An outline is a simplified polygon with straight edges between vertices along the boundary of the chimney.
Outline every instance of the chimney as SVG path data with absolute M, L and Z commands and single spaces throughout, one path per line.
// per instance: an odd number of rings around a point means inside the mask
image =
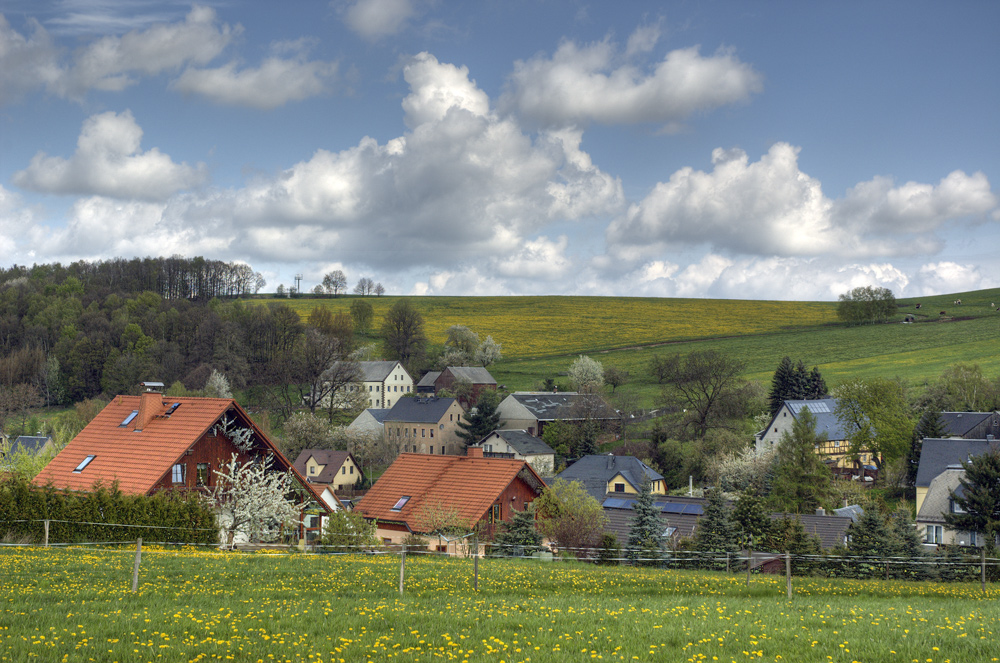
M 484 451 L 482 447 L 477 447 L 473 446 L 467 448 L 467 457 L 472 458 L 484 458 Z
M 826 514 L 825 509 L 821 507 L 816 509 L 815 514 L 815 515 L 820 516 L 825 516 Z
M 144 389 L 140 395 L 140 400 L 136 422 L 135 431 L 142 431 L 146 426 L 156 415 L 161 414 L 163 408 L 162 397 L 162 390 L 164 386 L 162 382 L 144 382 L 139 385 Z

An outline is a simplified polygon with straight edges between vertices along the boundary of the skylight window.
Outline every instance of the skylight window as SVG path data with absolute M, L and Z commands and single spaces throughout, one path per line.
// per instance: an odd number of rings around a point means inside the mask
M 123 421 L 118 427 L 124 427 L 131 423 L 138 414 L 138 410 L 133 410 Z
M 394 511 L 400 511 L 408 502 L 412 498 L 409 496 L 403 496 L 394 505 L 391 510 Z
M 175 410 L 182 404 L 178 402 L 176 402 L 171 405 L 171 407 L 165 412 L 165 416 L 169 416 L 174 413 Z
M 83 471 L 96 456 L 94 455 L 89 455 L 72 471 L 75 473 L 79 473 Z

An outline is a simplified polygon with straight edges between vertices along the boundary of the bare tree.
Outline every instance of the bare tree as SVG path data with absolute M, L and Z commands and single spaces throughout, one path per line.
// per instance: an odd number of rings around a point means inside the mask
M 375 284 L 373 292 L 376 296 L 381 296 L 385 294 L 385 289 L 380 282 Z
M 692 352 L 684 358 L 679 354 L 666 359 L 663 368 L 664 381 L 667 385 L 664 394 L 668 405 L 686 410 L 685 425 L 693 428 L 696 437 L 703 437 L 710 428 L 726 425 L 730 421 L 744 416 L 749 395 L 746 382 L 740 378 L 746 364 L 738 359 L 713 350 Z
M 363 276 L 358 282 L 354 290 L 355 294 L 364 296 L 372 294 L 375 288 L 375 284 L 372 279 Z
M 336 296 L 345 291 L 347 286 L 347 280 L 343 271 L 338 269 L 330 272 L 325 275 L 322 282 L 323 287 L 327 293 Z

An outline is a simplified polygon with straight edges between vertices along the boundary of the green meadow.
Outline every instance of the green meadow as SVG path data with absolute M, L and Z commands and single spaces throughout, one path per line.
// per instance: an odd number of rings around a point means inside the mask
M 399 594 L 399 557 L 144 551 L 137 593 L 130 592 L 134 550 L 0 549 L 0 661 L 195 661 L 199 660 L 349 662 L 409 660 L 508 663 L 556 661 L 804 661 L 924 663 L 998 661 L 996 636 L 1000 629 L 1000 590 L 990 585 L 983 594 L 977 584 L 794 578 L 792 599 L 788 600 L 783 576 L 753 576 L 748 588 L 743 575 L 624 567 L 595 567 L 572 562 L 545 563 L 532 560 L 480 560 L 479 590 L 474 589 L 472 560 L 407 556 L 405 590 Z
M 747 363 L 746 377 L 768 381 L 780 358 L 787 355 L 819 367 L 831 387 L 852 376 L 901 377 L 918 388 L 956 362 L 979 363 L 990 377 L 998 374 L 997 360 L 1000 355 L 1000 313 L 991 305 L 1000 303 L 1000 288 L 901 301 L 894 323 L 847 328 L 837 321 L 835 302 L 793 302 L 659 298 L 559 297 L 413 297 L 408 299 L 423 316 L 432 349 L 440 349 L 449 326 L 463 323 L 484 337 L 490 335 L 503 346 L 504 359 L 490 368 L 498 381 L 510 390 L 536 389 L 547 377 L 557 381 L 576 357 L 582 353 L 630 372 L 630 387 L 644 401 L 654 400 L 660 389 L 646 369 L 652 356 L 711 349 L 738 355 Z M 305 318 L 317 305 L 347 312 L 355 297 L 286 300 Z M 375 310 L 375 326 L 397 297 L 367 297 Z M 916 318 L 913 324 L 903 324 L 906 315 Z

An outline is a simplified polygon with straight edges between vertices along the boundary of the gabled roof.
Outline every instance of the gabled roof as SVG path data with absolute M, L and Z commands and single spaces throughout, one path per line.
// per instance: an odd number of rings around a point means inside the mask
M 49 436 L 26 436 L 22 435 L 17 437 L 11 444 L 11 451 L 16 450 L 18 446 L 25 452 L 33 455 L 38 453 L 46 444 L 53 439 Z
M 416 386 L 421 387 L 433 387 L 436 380 L 441 375 L 441 371 L 432 371 L 425 374 L 417 384 Z
M 798 415 L 804 408 L 809 410 L 816 420 L 816 434 L 826 433 L 828 440 L 832 441 L 845 440 L 849 438 L 849 434 L 836 416 L 835 411 L 838 399 L 828 398 L 827 399 L 805 400 L 790 400 L 784 402 L 797 420 Z
M 525 430 L 509 430 L 501 429 L 491 433 L 499 436 L 522 456 L 536 455 L 541 454 L 553 454 L 556 452 L 550 447 L 540 438 L 530 434 Z
M 929 487 L 934 479 L 951 466 L 956 465 L 988 450 L 1000 446 L 1000 442 L 995 441 L 957 438 L 926 438 L 922 441 L 920 459 L 915 483 L 917 487 Z
M 473 525 L 485 517 L 489 509 L 508 486 L 519 477 L 539 493 L 545 484 L 525 460 L 487 458 L 472 456 L 457 456 L 402 453 L 398 457 L 361 500 L 354 509 L 366 517 L 388 522 L 403 523 L 412 531 L 420 531 L 420 517 L 424 510 L 442 507 L 456 510 L 459 517 Z M 403 498 L 409 498 L 401 504 Z
M 550 421 L 582 418 L 575 405 L 586 403 L 590 399 L 597 399 L 595 408 L 597 414 L 601 415 L 605 418 L 617 418 L 617 413 L 599 396 L 574 392 L 516 392 L 507 397 L 512 399 L 525 408 L 539 421 Z
M 133 415 L 140 407 L 140 396 L 117 396 L 33 479 L 36 486 L 51 482 L 55 487 L 87 491 L 98 479 L 107 484 L 117 481 L 122 493 L 148 494 L 194 444 L 227 413 L 254 431 L 256 441 L 274 454 L 278 466 L 283 468 L 292 466 L 256 426 L 242 408 L 232 399 L 162 396 L 158 394 L 146 394 L 154 397 L 155 415 L 138 431 L 139 417 Z M 74 472 L 89 456 L 94 456 L 80 472 Z
M 993 416 L 994 412 L 942 412 L 940 415 L 940 420 L 946 436 L 964 436 L 981 423 Z
M 405 397 L 397 400 L 382 421 L 387 422 L 428 423 L 438 423 L 444 416 L 452 404 L 457 401 L 453 398 L 425 397 Z
M 584 456 L 565 469 L 558 477 L 567 481 L 580 481 L 596 499 L 602 499 L 607 491 L 607 482 L 619 474 L 637 491 L 641 489 L 644 475 L 651 481 L 663 480 L 663 476 L 634 456 L 616 456 L 609 454 Z M 592 492 L 598 491 L 599 495 Z
M 457 379 L 461 379 L 467 381 L 472 384 L 489 384 L 496 385 L 497 382 L 485 367 L 464 367 L 448 366 L 442 373 L 446 371 L 451 373 Z
M 320 449 L 305 449 L 299 454 L 294 463 L 295 469 L 312 483 L 323 484 L 334 483 L 335 479 L 346 460 L 350 458 L 360 470 L 360 466 L 349 451 Z M 314 458 L 317 463 L 325 466 L 319 475 L 308 476 L 306 466 L 310 457 Z M 353 476 L 359 479 L 359 474 Z
M 384 423 L 386 417 L 391 410 L 388 408 L 367 408 L 360 413 L 351 424 L 352 425 L 365 418 L 371 418 L 376 423 L 380 424 Z
M 398 361 L 384 360 L 378 361 L 363 361 L 359 362 L 364 382 L 381 382 L 385 380 L 399 363 Z

